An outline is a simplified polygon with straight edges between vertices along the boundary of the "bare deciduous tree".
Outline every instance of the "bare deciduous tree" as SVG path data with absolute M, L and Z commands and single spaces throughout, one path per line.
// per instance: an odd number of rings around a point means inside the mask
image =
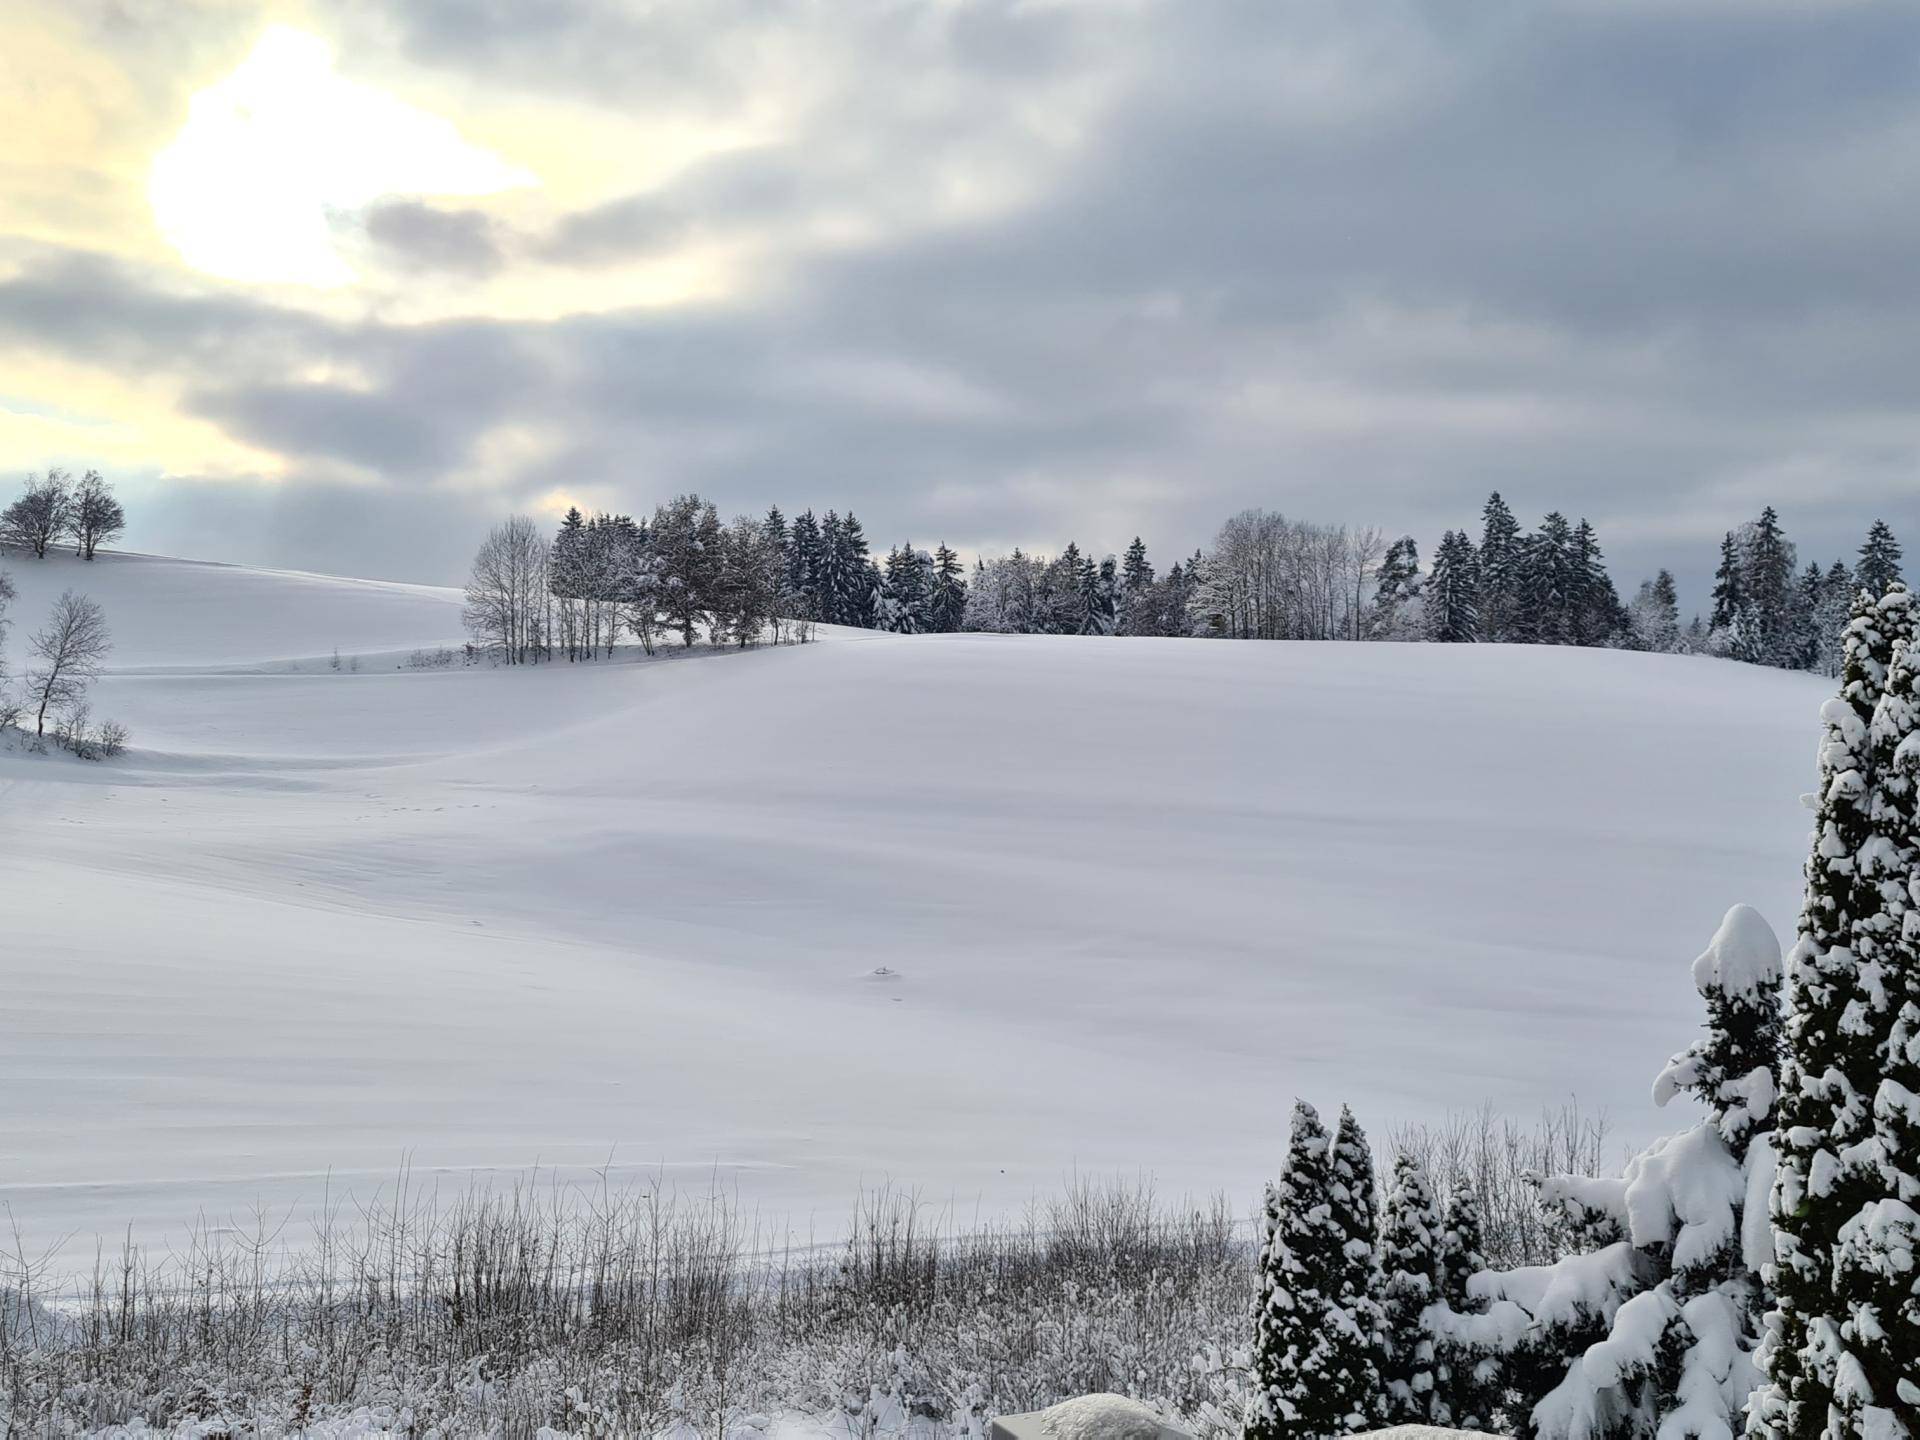
M 124 510 L 111 488 L 98 471 L 88 470 L 72 490 L 69 529 L 76 542 L 76 554 L 88 562 L 93 561 L 97 546 L 111 542 L 123 532 L 126 524 Z
M 0 542 L 30 549 L 37 558 L 44 558 L 48 550 L 70 527 L 73 509 L 73 494 L 69 475 L 64 471 L 50 468 L 43 477 L 29 476 L 22 494 L 0 513 Z
M 36 707 L 36 736 L 43 736 L 48 712 L 64 710 L 80 703 L 112 645 L 101 605 L 87 597 L 66 590 L 55 603 L 46 625 L 29 640 L 28 702 Z
M 1191 602 L 1196 633 L 1255 639 L 1334 639 L 1356 637 L 1381 545 L 1378 530 L 1314 525 L 1268 511 L 1246 510 L 1226 521 L 1201 569 L 1201 582 Z
M 525 664 L 544 657 L 548 645 L 545 615 L 549 602 L 549 546 L 533 519 L 515 515 L 491 530 L 477 553 L 466 590 L 465 621 L 478 643 L 495 648 L 507 664 Z

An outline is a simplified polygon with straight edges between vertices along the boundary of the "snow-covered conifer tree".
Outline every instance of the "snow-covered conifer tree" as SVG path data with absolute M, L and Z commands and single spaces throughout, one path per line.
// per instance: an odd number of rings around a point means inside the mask
M 1368 621 L 1367 638 L 1382 640 L 1418 639 L 1421 628 L 1420 602 L 1422 589 L 1418 548 L 1413 536 L 1402 536 L 1389 545 L 1375 577 L 1376 585 L 1372 611 Z
M 1595 647 L 1607 645 L 1626 628 L 1626 613 L 1604 563 L 1604 558 L 1594 527 L 1584 516 L 1575 528 L 1570 546 L 1571 629 L 1573 643 Z
M 1861 857 L 1872 835 L 1874 717 L 1887 687 L 1896 643 L 1912 638 L 1911 596 L 1898 584 L 1878 599 L 1861 591 L 1845 633 L 1842 691 L 1824 706 L 1815 822 L 1797 943 L 1788 961 L 1787 1047 L 1782 1069 L 1777 1172 L 1771 1198 L 1774 1256 L 1767 1277 L 1774 1300 L 1761 1359 L 1767 1380 L 1754 1397 L 1748 1431 L 1775 1440 L 1812 1436 L 1837 1426 L 1836 1386 L 1842 1383 L 1849 1315 L 1835 1287 L 1835 1258 L 1845 1227 L 1881 1196 L 1881 1186 L 1862 1150 L 1876 1140 L 1873 1104 L 1887 1058 L 1868 1017 L 1881 1009 L 1878 977 L 1864 974 L 1857 946 L 1878 944 L 1885 895 L 1862 871 Z
M 1381 1275 L 1377 1252 L 1379 1213 L 1376 1178 L 1370 1144 L 1351 1109 L 1343 1106 L 1333 1148 L 1332 1207 L 1343 1236 L 1341 1279 L 1337 1294 L 1340 1308 L 1351 1321 L 1353 1340 L 1341 1347 L 1335 1388 L 1347 1404 L 1348 1430 L 1367 1430 L 1380 1415 L 1380 1374 L 1386 1348 L 1385 1319 L 1379 1298 Z
M 1877 598 L 1901 578 L 1902 548 L 1885 520 L 1875 519 L 1859 552 L 1859 560 L 1855 570 L 1859 584 Z
M 1118 624 L 1119 590 L 1116 561 L 1109 555 L 1096 566 L 1089 562 L 1083 572 L 1083 602 L 1085 613 L 1080 633 L 1087 635 L 1114 635 Z
M 1577 621 L 1585 590 L 1586 576 L 1576 552 L 1574 529 L 1563 514 L 1555 510 L 1544 517 L 1538 531 L 1521 543 L 1518 579 L 1519 611 L 1509 625 L 1508 637 L 1540 644 L 1574 644 L 1578 638 Z
M 1841 1318 L 1836 1343 L 1825 1350 L 1834 1363 L 1834 1398 L 1838 1414 L 1828 1421 L 1828 1431 L 1863 1437 L 1920 1435 L 1920 1210 L 1920 1049 L 1920 917 L 1912 887 L 1920 875 L 1920 815 L 1916 815 L 1916 777 L 1920 775 L 1920 657 L 1910 639 L 1896 639 L 1886 682 L 1869 728 L 1868 837 L 1859 854 L 1853 948 L 1860 975 L 1860 1005 L 1849 1017 L 1848 1038 L 1873 1056 L 1859 1080 L 1871 1084 L 1871 1135 L 1840 1154 L 1844 1173 L 1834 1187 L 1853 1208 L 1840 1227 L 1833 1263 L 1833 1286 Z
M 1764 1302 L 1760 1270 L 1770 1256 L 1764 1206 L 1772 1175 L 1781 962 L 1779 942 L 1757 911 L 1738 905 L 1730 910 L 1692 973 L 1709 1011 L 1705 1036 L 1667 1063 L 1653 1087 L 1657 1105 L 1687 1091 L 1705 1103 L 1707 1118 L 1634 1156 L 1619 1179 L 1560 1176 L 1541 1182 L 1542 1196 L 1591 1233 L 1619 1238 L 1551 1265 L 1484 1273 L 1471 1282 L 1472 1290 L 1493 1302 L 1485 1315 L 1441 1317 L 1450 1335 L 1501 1360 L 1511 1418 L 1542 1440 L 1598 1440 L 1602 1437 L 1730 1437 L 1760 1377 L 1754 1360 Z
M 1483 638 L 1480 611 L 1482 581 L 1479 559 L 1465 532 L 1447 531 L 1438 547 L 1423 598 L 1423 619 L 1426 639 L 1437 642 L 1466 643 Z
M 1654 579 L 1643 582 L 1630 608 L 1630 624 L 1633 642 L 1640 648 L 1657 653 L 1670 653 L 1680 648 L 1681 631 L 1676 584 L 1670 571 L 1662 569 Z
M 1346 1275 L 1346 1235 L 1333 1211 L 1334 1161 L 1332 1140 L 1311 1105 L 1296 1100 L 1285 1175 L 1269 1192 L 1261 1280 L 1256 1299 L 1255 1345 L 1252 1358 L 1252 1391 L 1244 1433 L 1248 1440 L 1319 1440 L 1354 1428 L 1344 1360 L 1364 1339 L 1338 1298 Z
M 1498 492 L 1492 493 L 1483 510 L 1483 532 L 1478 554 L 1481 585 L 1479 638 L 1491 641 L 1506 641 L 1522 638 L 1519 632 L 1524 544 L 1517 520 Z
M 959 557 L 942 542 L 934 551 L 929 614 L 931 630 L 940 633 L 958 632 L 965 623 L 968 600 L 968 586 Z
M 1393 1184 L 1382 1220 L 1379 1254 L 1382 1275 L 1381 1302 L 1386 1332 L 1385 1356 L 1381 1376 L 1381 1420 L 1388 1424 L 1446 1424 L 1436 1416 L 1437 1384 L 1435 1338 L 1427 1326 L 1426 1311 L 1440 1300 L 1444 1225 L 1424 1168 L 1415 1156 L 1403 1153 L 1396 1159 Z
M 1457 1183 L 1446 1207 L 1439 1256 L 1439 1306 L 1424 1317 L 1425 1327 L 1435 1346 L 1435 1392 L 1431 1423 L 1462 1429 L 1490 1431 L 1499 1394 L 1497 1361 L 1455 1336 L 1449 1318 L 1478 1315 L 1487 1309 L 1487 1301 L 1471 1292 L 1470 1280 L 1485 1269 L 1479 1199 L 1469 1184 Z
M 809 508 L 793 521 L 786 550 L 789 588 L 796 597 L 797 619 L 820 620 L 825 618 L 821 598 L 821 576 L 823 547 L 821 526 Z

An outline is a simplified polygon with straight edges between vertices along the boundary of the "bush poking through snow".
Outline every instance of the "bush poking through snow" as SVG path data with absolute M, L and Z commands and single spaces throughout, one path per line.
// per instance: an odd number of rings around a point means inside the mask
M 133 1248 L 105 1257 L 76 1289 L 46 1296 L 42 1269 L 0 1258 L 0 1289 L 21 1292 L 21 1325 L 0 1305 L 0 1395 L 15 1433 L 66 1434 L 128 1424 L 201 1435 L 540 1434 L 720 1436 L 762 1429 L 751 1418 L 786 1412 L 836 1436 L 980 1436 L 993 1415 L 1039 1410 L 1073 1396 L 1123 1392 L 1211 1437 L 1238 1430 L 1245 1382 L 1245 1326 L 1254 1274 L 1247 1245 L 1224 1206 L 1165 1205 L 1144 1185 L 1078 1182 L 1012 1228 L 954 1234 L 906 1196 L 867 1196 L 844 1246 L 784 1250 L 720 1196 L 678 1199 L 659 1191 L 535 1186 L 379 1203 L 283 1237 L 269 1217 L 253 1237 L 200 1233 L 154 1257 Z

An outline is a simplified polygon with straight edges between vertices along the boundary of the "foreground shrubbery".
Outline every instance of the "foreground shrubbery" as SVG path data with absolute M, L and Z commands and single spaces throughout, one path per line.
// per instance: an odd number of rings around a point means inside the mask
M 912 1415 L 961 1435 L 983 1431 L 986 1417 L 1092 1391 L 1130 1391 L 1166 1410 L 1234 1425 L 1240 1379 L 1232 1363 L 1252 1294 L 1250 1251 L 1226 1207 L 1170 1208 L 1143 1187 L 1077 1185 L 1015 1227 L 956 1236 L 930 1228 L 926 1210 L 897 1196 L 868 1201 L 843 1246 L 768 1254 L 731 1203 L 677 1201 L 655 1192 L 526 1185 L 453 1203 L 393 1202 L 306 1234 L 238 1244 L 206 1238 L 161 1261 L 134 1251 L 100 1263 L 88 1282 L 36 1296 L 29 1290 L 0 1312 L 0 1381 L 14 1431 L 59 1434 L 130 1422 L 209 1433 L 278 1435 L 364 1410 L 411 1434 L 653 1433 L 683 1424 L 710 1436 L 774 1409 L 839 1418 L 855 1434 L 887 1431 Z
M 867 1198 L 843 1244 L 772 1250 L 731 1202 L 632 1189 L 527 1183 L 510 1190 L 465 1193 L 453 1202 L 394 1198 L 297 1232 L 262 1222 L 250 1242 L 201 1236 L 160 1258 L 133 1249 L 100 1260 L 83 1283 L 48 1284 L 42 1267 L 15 1258 L 11 1305 L 0 1305 L 0 1411 L 16 1432 L 62 1434 L 129 1423 L 198 1434 L 280 1435 L 331 1422 L 417 1434 L 625 1434 L 750 1432 L 753 1415 L 805 1411 L 853 1435 L 896 1433 L 911 1419 L 925 1433 L 982 1434 L 988 1417 L 1101 1390 L 1135 1395 L 1207 1435 L 1239 1434 L 1246 1400 L 1248 1324 L 1257 1273 L 1250 1226 L 1218 1199 L 1199 1206 L 1163 1204 L 1148 1184 L 1075 1183 L 1014 1226 L 956 1233 L 933 1212 L 898 1194 Z M 1566 1243 L 1528 1198 L 1525 1169 L 1576 1138 L 1597 1158 L 1600 1129 L 1576 1115 L 1548 1117 L 1530 1131 L 1484 1113 L 1394 1138 L 1432 1160 L 1441 1183 L 1472 1190 L 1487 1213 L 1508 1218 L 1488 1242 L 1498 1252 L 1550 1260 Z

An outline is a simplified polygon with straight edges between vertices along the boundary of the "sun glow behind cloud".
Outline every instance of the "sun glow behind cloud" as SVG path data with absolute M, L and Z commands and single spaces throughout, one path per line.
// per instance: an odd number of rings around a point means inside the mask
M 300 30 L 271 28 L 238 70 L 193 96 L 187 123 L 175 140 L 154 159 L 148 194 L 162 234 L 194 268 L 230 280 L 329 287 L 349 284 L 357 277 L 338 247 L 339 224 L 384 195 L 478 196 L 539 183 L 534 175 L 463 139 L 451 122 L 334 73 L 332 52 L 324 40 Z

